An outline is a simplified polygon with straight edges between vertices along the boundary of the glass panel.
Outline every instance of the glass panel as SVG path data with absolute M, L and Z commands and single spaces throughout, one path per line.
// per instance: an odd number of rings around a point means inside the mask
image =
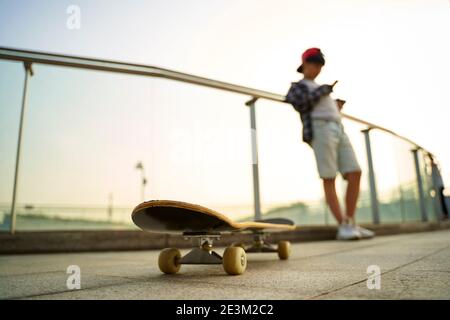
M 402 140 L 387 133 L 377 130 L 371 130 L 371 140 L 379 203 L 380 217 L 382 222 L 420 221 L 419 201 L 417 187 L 417 181 L 415 171 L 413 154 L 411 151 L 414 146 Z
M 324 224 L 326 220 L 330 220 L 326 215 L 326 208 L 323 198 L 322 184 L 318 176 L 314 156 L 310 147 L 302 141 L 301 132 L 301 124 L 299 116 L 290 105 L 270 101 L 258 100 L 256 106 L 259 165 L 262 211 L 264 218 L 283 217 L 291 219 L 300 225 L 311 224 Z
M 6 231 L 10 229 L 10 215 L 13 187 L 15 164 L 16 155 L 20 113 L 22 101 L 22 96 L 25 72 L 22 63 L 4 61 L 0 60 L 0 231 Z
M 147 179 L 144 199 L 172 199 L 197 203 L 223 212 L 232 218 L 238 218 L 252 213 L 252 191 L 250 135 L 248 109 L 244 105 L 245 97 L 221 91 L 166 80 L 74 69 L 34 65 L 35 75 L 30 79 L 28 109 L 24 131 L 22 156 L 18 195 L 18 211 L 17 230 L 132 228 L 130 214 L 133 207 L 142 201 L 142 171 Z M 1 211 L 9 213 L 13 167 L 23 75 L 20 64 L 2 63 L 1 79 L 2 123 L 12 123 L 9 128 L 2 126 L 1 145 L 2 157 L 0 172 L 7 178 L 0 189 Z M 7 74 L 17 74 L 17 78 L 4 85 Z M 135 168 L 138 162 L 142 163 L 143 170 Z
M 370 135 L 372 151 L 372 155 L 375 173 L 375 179 L 377 187 L 377 192 L 379 204 L 380 219 L 383 223 L 388 222 L 398 222 L 402 221 L 401 193 L 399 189 L 397 173 L 396 158 L 396 153 L 394 145 L 395 142 L 393 137 L 378 130 L 371 130 Z

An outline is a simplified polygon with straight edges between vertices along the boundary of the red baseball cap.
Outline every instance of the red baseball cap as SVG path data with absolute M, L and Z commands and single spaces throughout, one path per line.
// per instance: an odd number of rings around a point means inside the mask
M 325 64 L 325 60 L 323 54 L 319 48 L 308 48 L 302 55 L 302 64 L 298 67 L 297 72 L 302 73 L 303 71 L 303 63 L 306 62 L 312 62 L 319 63 L 323 65 Z

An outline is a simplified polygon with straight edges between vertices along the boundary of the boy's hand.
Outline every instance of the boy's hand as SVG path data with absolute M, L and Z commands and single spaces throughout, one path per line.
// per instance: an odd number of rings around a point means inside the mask
M 336 99 L 336 102 L 339 110 L 340 110 L 344 107 L 342 106 L 347 102 L 344 100 L 340 99 Z

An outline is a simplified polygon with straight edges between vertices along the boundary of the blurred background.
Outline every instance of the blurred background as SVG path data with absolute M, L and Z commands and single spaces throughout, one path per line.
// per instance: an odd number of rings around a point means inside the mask
M 448 0 L 396 1 L 235 1 L 229 0 L 109 1 L 0 1 L 0 46 L 152 65 L 285 95 L 291 84 L 302 76 L 296 72 L 302 52 L 309 47 L 320 47 L 326 55 L 326 64 L 317 82 L 324 83 L 340 80 L 332 96 L 347 100 L 343 112 L 391 129 L 411 139 L 435 154 L 445 183 L 450 181 L 450 153 L 448 145 L 449 94 L 449 47 L 450 8 Z M 51 230 L 133 228 L 130 217 L 131 209 L 144 200 L 171 199 L 196 203 L 219 211 L 235 219 L 252 219 L 253 213 L 252 163 L 249 110 L 244 103 L 251 97 L 168 80 L 35 64 L 34 75 L 29 82 L 28 105 L 23 136 L 22 155 L 17 198 L 17 230 Z M 287 217 L 302 225 L 335 224 L 326 206 L 312 151 L 301 139 L 301 124 L 298 113 L 288 104 L 259 99 L 256 106 L 262 215 Z M 421 217 L 416 172 L 411 144 L 384 132 L 372 130 L 370 135 L 381 223 L 419 221 Z M 23 63 L 0 60 L 0 230 L 9 230 L 14 173 L 24 75 Z M 372 222 L 364 130 L 366 126 L 344 119 L 344 127 L 352 141 L 364 174 L 357 215 L 358 222 Z M 431 167 L 425 152 L 418 153 L 423 184 L 423 195 L 429 220 L 437 219 L 431 180 Z M 79 26 L 71 27 L 73 5 L 78 9 Z M 342 196 L 347 184 L 340 178 L 338 184 Z

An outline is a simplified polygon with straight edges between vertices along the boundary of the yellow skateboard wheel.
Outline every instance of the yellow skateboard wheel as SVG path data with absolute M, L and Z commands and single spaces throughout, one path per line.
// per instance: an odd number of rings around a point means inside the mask
M 246 269 L 247 264 L 247 260 L 245 251 L 242 247 L 236 246 L 227 247 L 223 255 L 223 267 L 226 273 L 230 275 L 239 275 L 243 273 Z
M 289 258 L 291 250 L 290 242 L 288 241 L 280 241 L 278 244 L 278 255 L 281 260 L 285 260 Z
M 166 248 L 160 252 L 158 263 L 159 268 L 163 273 L 168 274 L 174 274 L 178 272 L 180 268 L 181 265 L 179 263 L 180 257 L 181 259 L 181 254 L 179 250 L 175 248 Z

